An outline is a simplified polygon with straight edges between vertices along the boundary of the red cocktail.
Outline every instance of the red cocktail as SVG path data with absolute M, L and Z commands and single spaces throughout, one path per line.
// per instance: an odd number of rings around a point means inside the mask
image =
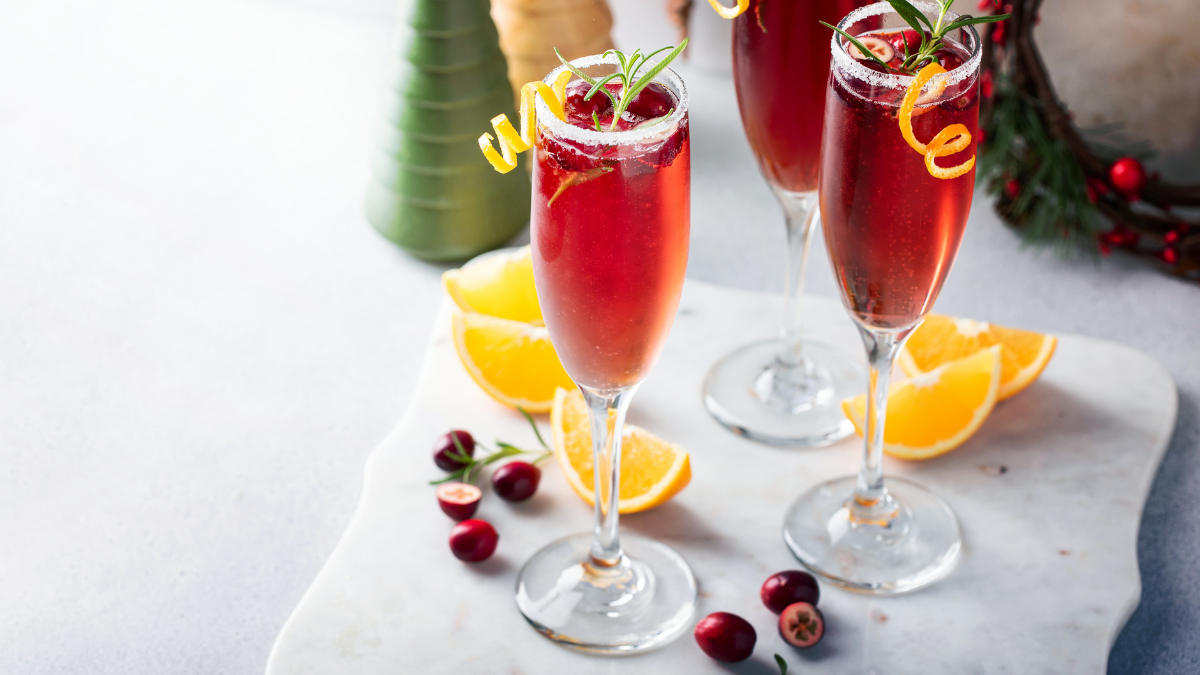
M 981 56 L 978 34 L 970 24 L 993 18 L 959 19 L 947 10 L 951 0 L 939 0 L 939 4 L 921 3 L 903 10 L 915 24 L 918 10 L 929 18 L 929 40 L 910 29 L 887 1 L 856 10 L 842 20 L 830 44 L 832 63 L 826 98 L 819 191 L 826 246 L 846 306 L 861 333 L 870 366 L 862 464 L 858 475 L 835 479 L 813 487 L 792 504 L 785 519 L 784 539 L 801 562 L 833 583 L 859 591 L 883 594 L 908 592 L 938 581 L 953 569 L 961 550 L 961 535 L 955 515 L 943 500 L 915 483 L 893 477 L 885 485 L 881 466 L 890 372 L 899 349 L 932 305 L 957 253 L 971 204 L 978 109 L 978 72 Z
M 591 85 L 579 80 L 566 85 L 562 120 L 554 115 L 544 98 L 538 98 L 531 223 L 533 273 L 543 317 L 562 364 L 580 388 L 589 410 L 594 469 L 595 521 L 592 530 L 548 544 L 527 561 L 518 576 L 516 602 L 526 619 L 545 637 L 594 653 L 627 653 L 650 648 L 674 638 L 687 628 L 698 598 L 695 578 L 681 555 L 656 541 L 619 533 L 620 465 L 623 424 L 629 401 L 659 355 L 677 310 L 686 270 L 690 222 L 690 153 L 687 91 L 677 74 L 640 61 L 638 52 L 620 59 L 622 82 L 610 81 L 605 92 L 599 79 L 613 72 L 616 56 L 595 56 L 573 61 L 569 70 L 599 88 L 586 100 Z M 556 82 L 562 67 L 545 78 L 547 86 Z M 664 61 L 680 54 L 681 44 Z
M 841 412 L 839 401 L 858 394 L 865 383 L 858 363 L 831 346 L 799 339 L 799 312 L 808 248 L 815 222 L 817 182 L 825 92 L 829 71 L 829 31 L 819 21 L 833 21 L 866 2 L 859 0 L 750 0 L 747 9 L 733 20 L 733 65 L 738 101 L 745 132 L 764 175 L 784 210 L 788 239 L 783 328 L 779 339 L 755 342 L 732 352 L 712 367 L 704 384 L 704 402 L 709 413 L 719 422 L 740 435 L 771 444 L 787 446 L 818 446 L 832 443 L 852 433 L 852 426 Z
M 879 87 L 879 83 L 845 76 L 830 78 L 825 106 L 825 131 L 821 170 L 821 205 L 825 239 L 845 303 L 859 321 L 880 328 L 912 327 L 931 308 L 958 250 L 972 199 L 975 170 L 957 179 L 934 178 L 897 129 L 897 113 L 905 92 L 903 86 Z M 916 109 L 911 120 L 916 138 L 926 141 L 951 124 L 964 124 L 973 138 L 963 151 L 937 159 L 940 166 L 958 165 L 975 154 L 979 97 L 974 74 L 951 84 L 934 101 Z M 951 74 L 970 58 L 961 45 L 951 43 L 940 57 Z M 903 38 L 897 30 L 884 30 L 871 33 L 894 44 Z
M 595 122 L 607 130 L 612 120 L 612 101 L 598 93 L 589 102 L 582 99 L 589 87 L 578 79 L 568 87 L 564 109 L 571 127 L 591 134 L 565 134 L 543 127 L 538 138 L 533 176 L 532 241 L 534 270 L 542 312 L 556 350 L 570 376 L 579 384 L 604 390 L 633 385 L 644 379 L 662 348 L 677 309 L 687 262 L 690 216 L 690 147 L 686 112 L 669 124 L 662 117 L 679 108 L 679 97 L 662 85 L 652 84 L 635 97 L 617 127 L 640 135 L 641 142 L 619 140 L 610 145 L 598 143 Z
M 806 192 L 816 188 L 821 144 L 822 115 L 829 70 L 829 31 L 819 21 L 835 22 L 855 8 L 868 4 L 863 0 L 798 1 L 794 0 L 751 0 L 748 10 L 733 21 L 733 65 L 737 95 L 745 132 L 765 176 L 771 185 L 793 192 Z

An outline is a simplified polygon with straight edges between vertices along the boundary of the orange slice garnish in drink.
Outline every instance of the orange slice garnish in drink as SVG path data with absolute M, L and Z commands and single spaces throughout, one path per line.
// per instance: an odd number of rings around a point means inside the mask
M 940 64 L 931 63 L 920 70 L 907 89 L 899 111 L 899 124 L 902 135 L 908 144 L 919 153 L 925 156 L 926 167 L 930 174 L 937 178 L 946 179 L 954 178 L 969 172 L 974 165 L 974 156 L 962 164 L 953 167 L 943 168 L 934 164 L 934 158 L 954 154 L 968 147 L 972 138 L 966 127 L 961 124 L 951 125 L 941 131 L 926 145 L 915 138 L 912 125 L 912 118 L 915 107 L 922 96 L 921 92 L 934 76 L 947 72 Z M 934 84 L 934 91 L 924 97 L 928 99 L 936 97 L 946 88 L 943 80 Z
M 561 121 L 565 121 L 565 89 L 572 73 L 565 69 L 556 79 L 552 87 L 540 81 L 527 83 L 521 87 L 519 112 L 521 127 L 519 135 L 505 114 L 501 114 L 491 119 L 491 123 L 499 139 L 500 152 L 493 147 L 492 142 L 495 138 L 489 133 L 484 133 L 478 140 L 481 151 L 497 172 L 506 173 L 517 167 L 516 155 L 529 149 L 534 143 L 533 135 L 536 125 L 536 115 L 535 96 L 541 95 L 551 112 Z
M 708 0 L 713 9 L 724 19 L 734 19 L 746 11 L 749 5 L 749 0 L 737 0 L 735 7 L 725 7 L 716 0 Z

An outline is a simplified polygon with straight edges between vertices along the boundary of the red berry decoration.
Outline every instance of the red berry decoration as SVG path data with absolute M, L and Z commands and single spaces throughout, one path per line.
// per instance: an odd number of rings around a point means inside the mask
M 1009 179 L 1005 185 L 1005 193 L 1010 200 L 1014 200 L 1019 197 L 1021 190 L 1021 183 L 1014 179 Z
M 533 464 L 521 461 L 514 461 L 503 465 L 492 474 L 491 480 L 494 491 L 503 499 L 514 502 L 528 499 L 536 492 L 541 478 L 541 471 Z
M 808 602 L 798 602 L 789 606 L 779 615 L 779 631 L 784 640 L 795 647 L 806 649 L 814 646 L 822 640 L 825 632 L 825 621 L 822 612 Z
M 699 646 L 709 657 L 721 662 L 737 662 L 747 659 L 753 652 L 756 641 L 756 633 L 753 627 L 744 619 L 734 614 L 725 612 L 717 612 L 707 616 L 698 623 L 694 631 L 694 637 Z
M 789 606 L 798 602 L 805 602 L 815 606 L 819 602 L 820 592 L 816 579 L 810 574 L 797 570 L 790 570 L 777 573 L 768 578 L 761 587 L 760 596 L 765 606 L 776 614 L 780 614 Z
M 439 486 L 436 491 L 440 508 L 450 517 L 459 521 L 467 519 L 474 515 L 478 507 L 482 494 L 480 488 L 468 483 L 446 483 Z
M 1132 157 L 1125 157 L 1115 161 L 1109 169 L 1109 179 L 1114 188 L 1131 200 L 1136 199 L 1146 184 L 1146 173 L 1142 164 L 1136 159 Z
M 460 560 L 467 562 L 477 562 L 485 560 L 493 554 L 498 542 L 498 534 L 490 523 L 480 519 L 470 519 L 459 523 L 451 530 L 449 542 L 452 553 Z
M 458 449 L 454 442 L 455 437 L 462 447 L 462 451 L 469 457 L 473 457 L 475 446 L 475 442 L 470 433 L 462 430 L 454 430 L 438 438 L 433 448 L 435 464 L 444 471 L 453 472 L 468 465 L 464 462 L 453 458 L 452 455 L 458 455 Z
M 1003 45 L 1006 39 L 1006 21 L 1002 21 L 997 23 L 993 24 L 994 28 L 992 30 L 992 38 L 995 43 Z
M 895 34 L 891 37 L 890 41 L 894 48 L 899 54 L 904 55 L 907 46 L 908 53 L 913 54 L 917 53 L 921 45 L 922 36 L 914 30 L 905 30 L 900 33 Z

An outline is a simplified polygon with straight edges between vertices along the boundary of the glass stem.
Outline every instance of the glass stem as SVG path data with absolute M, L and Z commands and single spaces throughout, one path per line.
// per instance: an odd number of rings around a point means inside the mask
M 787 230 L 787 264 L 785 272 L 785 294 L 784 317 L 781 333 L 781 348 L 777 359 L 782 366 L 794 368 L 802 364 L 802 347 L 800 337 L 800 311 L 807 259 L 815 220 L 818 213 L 816 192 L 790 192 L 775 187 L 776 195 L 784 210 Z
M 619 535 L 619 496 L 620 454 L 623 425 L 630 400 L 637 389 L 636 385 L 625 388 L 603 391 L 580 387 L 589 411 L 594 463 L 594 532 L 591 547 L 592 567 L 599 570 L 610 569 L 619 566 L 624 562 Z
M 867 352 L 869 367 L 869 375 L 864 436 L 864 449 L 863 460 L 857 481 L 850 517 L 856 522 L 887 526 L 896 514 L 898 507 L 888 493 L 884 483 L 882 462 L 888 391 L 894 360 L 905 339 L 913 329 L 912 327 L 899 330 L 870 328 L 858 325 Z

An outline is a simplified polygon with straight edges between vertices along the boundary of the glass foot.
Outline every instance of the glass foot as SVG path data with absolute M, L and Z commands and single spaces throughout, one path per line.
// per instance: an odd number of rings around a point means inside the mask
M 626 554 L 617 566 L 604 569 L 592 565 L 590 552 L 593 535 L 589 532 L 570 536 L 553 542 L 536 553 L 521 569 L 516 583 L 516 601 L 519 609 L 532 626 L 547 638 L 582 651 L 605 654 L 630 653 L 654 648 L 670 642 L 686 630 L 697 605 L 697 583 L 687 563 L 670 547 L 649 539 L 622 533 L 621 544 Z
M 911 592 L 939 581 L 954 569 L 961 552 L 961 535 L 956 517 L 943 500 L 923 487 L 901 478 L 887 478 L 887 489 L 899 509 L 888 525 L 851 522 L 847 505 L 853 498 L 857 477 L 847 476 L 818 485 L 794 501 L 786 513 L 783 531 L 785 542 L 804 566 L 828 581 L 849 590 L 882 595 Z
M 728 355 L 715 364 L 706 377 L 703 389 L 704 403 L 710 415 L 733 432 L 753 440 L 773 445 L 792 447 L 817 447 L 834 443 L 853 433 L 853 427 L 841 411 L 840 400 L 861 394 L 867 384 L 862 367 L 855 361 L 829 345 L 805 341 L 803 347 L 805 365 L 794 368 L 783 368 L 775 361 L 781 347 L 778 339 L 752 343 Z

